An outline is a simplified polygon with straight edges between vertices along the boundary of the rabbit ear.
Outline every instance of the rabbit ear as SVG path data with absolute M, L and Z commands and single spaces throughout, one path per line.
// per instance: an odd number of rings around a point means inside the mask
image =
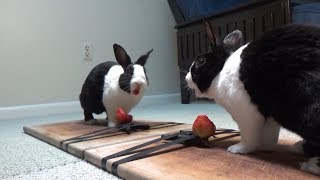
M 141 56 L 139 58 L 136 62 L 136 64 L 138 64 L 142 66 L 144 66 L 146 62 L 146 61 L 148 58 L 150 54 L 153 50 L 154 49 L 149 50 L 148 52 Z
M 121 66 L 126 67 L 130 64 L 131 64 L 131 59 L 124 49 L 125 48 L 123 48 L 119 45 L 118 44 L 114 44 L 113 46 L 115 57 L 117 61 Z
M 211 45 L 212 49 L 212 50 L 216 47 L 217 43 L 216 45 L 216 39 L 215 35 L 213 31 L 213 28 L 209 21 L 205 19 L 203 19 L 203 22 L 205 27 L 206 33 Z
M 243 41 L 242 35 L 241 31 L 237 30 L 234 31 L 230 33 L 224 38 L 223 43 L 226 48 L 233 52 L 237 50 L 243 43 L 242 41 Z

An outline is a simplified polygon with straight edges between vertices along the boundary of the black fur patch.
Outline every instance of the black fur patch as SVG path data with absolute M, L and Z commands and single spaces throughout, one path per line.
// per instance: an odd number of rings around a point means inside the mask
M 120 75 L 119 81 L 119 85 L 122 90 L 128 93 L 130 93 L 130 82 L 132 78 L 134 71 L 134 69 L 133 64 L 129 64 L 124 70 L 124 73 Z
M 265 33 L 262 38 L 249 44 L 244 50 L 241 56 L 242 60 L 240 67 L 240 79 L 243 83 L 253 103 L 257 105 L 260 112 L 266 117 L 272 117 L 280 124 L 284 127 L 302 136 L 307 142 L 310 141 L 320 143 L 320 48 L 320 28 L 308 26 L 290 25 L 292 26 L 285 27 Z
M 193 64 L 191 68 L 191 73 L 193 82 L 197 85 L 198 89 L 202 92 L 206 92 L 210 86 L 212 81 L 219 73 L 222 69 L 226 60 L 230 54 L 228 50 L 222 46 L 220 46 L 215 48 L 213 52 L 205 53 L 198 56 Z
M 147 84 L 148 86 L 149 84 L 149 79 L 147 75 L 145 67 L 143 66 L 144 73 L 146 78 Z
M 105 109 L 102 103 L 103 90 L 104 84 L 104 80 L 105 76 L 109 71 L 112 66 L 117 64 L 118 63 L 114 62 L 108 61 L 110 62 L 104 62 L 98 65 L 94 68 L 92 70 L 87 77 L 82 87 L 81 93 L 79 97 L 81 105 L 85 112 L 86 116 L 88 118 L 93 116 L 89 114 L 92 113 L 100 114 L 105 111 Z
M 302 147 L 303 147 L 304 154 L 307 156 L 312 157 L 316 156 L 320 156 L 320 145 L 319 143 L 315 143 L 308 141 L 310 142 L 305 142 Z

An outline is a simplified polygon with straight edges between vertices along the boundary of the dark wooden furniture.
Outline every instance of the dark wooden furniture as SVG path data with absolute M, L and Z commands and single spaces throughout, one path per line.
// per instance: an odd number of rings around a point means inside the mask
M 203 17 L 210 21 L 219 39 L 224 38 L 229 33 L 236 29 L 241 30 L 244 36 L 244 41 L 247 42 L 254 40 L 260 37 L 264 32 L 290 23 L 290 0 L 256 0 L 228 10 Z M 204 52 L 208 51 L 210 46 L 206 36 L 202 22 L 203 18 L 189 22 L 184 22 L 183 15 L 179 14 L 179 10 L 173 0 L 168 0 L 170 6 L 173 12 L 175 10 L 174 16 L 177 22 L 176 28 L 177 32 L 178 58 L 178 63 L 180 70 L 180 79 L 183 79 L 195 57 Z M 183 80 L 181 82 L 181 102 L 184 104 L 188 104 L 190 100 L 190 94 Z

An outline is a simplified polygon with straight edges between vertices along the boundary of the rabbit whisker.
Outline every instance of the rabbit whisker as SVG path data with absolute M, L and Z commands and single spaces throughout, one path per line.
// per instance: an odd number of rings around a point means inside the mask
M 189 71 L 184 69 L 180 69 L 180 81 L 182 88 L 186 89 L 188 94 L 192 94 L 196 92 L 195 91 L 193 88 L 189 87 L 188 83 L 185 78 L 185 77 L 189 72 Z
M 190 70 L 180 69 L 180 74 L 186 75 L 189 71 Z

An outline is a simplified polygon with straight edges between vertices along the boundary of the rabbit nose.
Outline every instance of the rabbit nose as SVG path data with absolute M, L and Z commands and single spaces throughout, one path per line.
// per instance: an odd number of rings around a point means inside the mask
M 141 82 L 138 82 L 134 83 L 134 86 L 137 87 L 141 87 L 142 85 L 142 83 Z

